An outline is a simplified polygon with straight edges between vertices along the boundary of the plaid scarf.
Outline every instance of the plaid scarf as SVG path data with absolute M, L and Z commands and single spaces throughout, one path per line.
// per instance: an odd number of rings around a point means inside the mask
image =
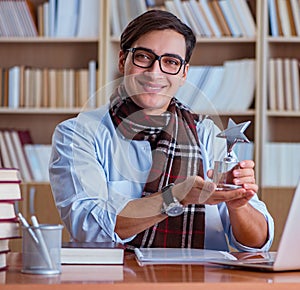
M 191 113 L 187 108 L 176 99 L 172 98 L 166 112 L 160 116 L 146 115 L 140 107 L 135 104 L 127 94 L 123 86 L 120 86 L 112 96 L 111 101 L 110 115 L 117 129 L 127 138 L 131 140 L 146 140 L 150 143 L 152 150 L 152 157 L 153 163 L 151 168 L 143 191 L 142 196 L 147 196 L 160 190 L 164 186 L 170 183 L 179 183 L 185 180 L 187 176 L 199 175 L 203 177 L 203 171 L 202 160 L 196 126 L 199 116 Z M 202 205 L 188 205 L 181 216 L 175 217 L 168 217 L 161 222 L 138 234 L 129 244 L 136 247 L 169 247 L 204 248 L 205 214 L 205 207 Z

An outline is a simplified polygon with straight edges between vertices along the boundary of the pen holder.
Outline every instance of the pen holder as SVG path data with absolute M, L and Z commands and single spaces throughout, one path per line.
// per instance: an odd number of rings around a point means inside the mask
M 33 226 L 27 227 L 22 227 L 22 268 L 21 272 L 31 274 L 57 274 L 61 273 L 61 260 L 60 255 L 62 235 L 62 225 L 56 225 L 42 224 L 37 227 Z

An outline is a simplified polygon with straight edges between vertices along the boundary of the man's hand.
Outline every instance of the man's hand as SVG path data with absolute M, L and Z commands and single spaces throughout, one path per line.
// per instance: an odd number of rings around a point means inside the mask
M 258 185 L 255 183 L 254 164 L 253 160 L 247 160 L 239 162 L 239 166 L 235 167 L 232 172 L 232 183 L 236 185 L 242 186 L 242 188 L 240 189 L 229 191 L 219 191 L 220 193 L 223 192 L 229 199 L 225 200 L 229 209 L 236 209 L 241 207 L 247 204 L 250 199 L 255 195 L 258 189 Z M 209 169 L 208 176 L 211 178 L 213 174 L 213 171 Z M 232 197 L 232 199 L 229 198 Z M 235 198 L 234 196 L 235 193 Z
M 216 190 L 216 186 L 213 182 L 202 180 L 204 179 L 198 176 L 189 177 L 183 182 L 174 186 L 173 189 L 173 194 L 180 200 L 183 205 L 194 204 L 205 204 L 214 205 L 223 202 L 227 203 L 228 208 L 233 209 L 239 208 L 247 204 L 249 200 L 253 197 L 258 189 L 258 187 L 255 183 L 254 170 L 254 162 L 250 160 L 239 162 L 239 167 L 234 169 L 232 172 L 232 180 L 233 184 L 242 186 L 242 188 L 231 190 L 221 191 L 223 190 Z M 213 171 L 209 169 L 208 177 L 212 177 Z

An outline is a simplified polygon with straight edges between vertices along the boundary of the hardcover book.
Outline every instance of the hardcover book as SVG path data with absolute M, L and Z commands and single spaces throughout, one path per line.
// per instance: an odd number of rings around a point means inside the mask
M 124 253 L 125 247 L 121 244 L 110 242 L 86 242 L 82 243 L 78 242 L 63 242 L 61 250 L 61 263 L 64 264 L 124 264 Z
M 20 200 L 21 198 L 21 192 L 20 185 L 20 181 L 15 181 L 5 182 L 1 181 L 0 184 L 0 201 L 5 201 Z

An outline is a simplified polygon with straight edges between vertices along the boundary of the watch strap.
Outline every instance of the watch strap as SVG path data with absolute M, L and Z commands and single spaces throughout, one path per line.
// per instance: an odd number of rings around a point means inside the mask
M 174 202 L 174 198 L 172 192 L 172 187 L 175 185 L 172 183 L 162 188 L 162 196 L 165 204 L 169 205 Z

